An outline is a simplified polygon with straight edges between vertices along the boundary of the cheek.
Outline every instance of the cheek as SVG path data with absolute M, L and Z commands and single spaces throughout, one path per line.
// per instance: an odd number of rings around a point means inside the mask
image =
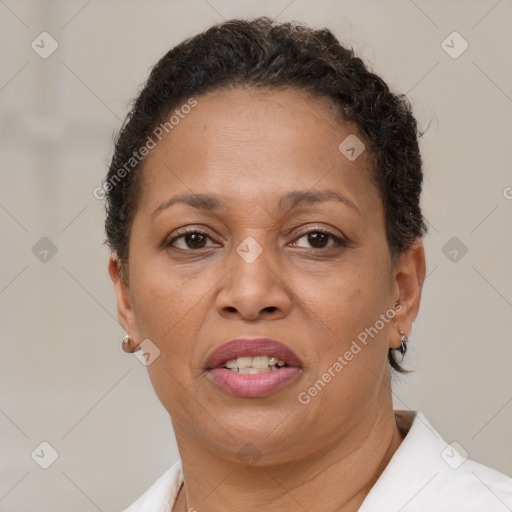
M 192 286 L 188 283 L 172 277 L 168 270 L 158 269 L 153 266 L 150 272 L 147 266 L 133 270 L 138 277 L 138 282 L 132 284 L 132 294 L 137 325 L 142 339 L 148 338 L 158 347 L 159 355 L 147 368 L 152 385 L 160 401 L 171 415 L 190 406 L 191 394 L 193 383 L 190 368 L 194 340 L 198 338 L 201 327 L 201 319 L 206 313 L 206 302 L 205 291 L 208 287 L 207 278 L 203 281 L 204 286 Z
M 387 275 L 383 273 L 382 268 L 370 261 L 363 261 L 355 258 L 353 263 L 332 273 L 330 277 L 309 287 L 302 294 L 306 297 L 312 320 L 318 319 L 332 335 L 331 338 L 337 339 L 341 346 L 359 334 L 364 328 L 374 324 L 380 314 L 385 312 L 390 306 L 390 289 Z
M 137 281 L 131 284 L 133 305 L 137 324 L 141 337 L 148 338 L 156 344 L 161 352 L 161 361 L 172 368 L 188 361 L 191 348 L 190 345 L 201 325 L 198 317 L 205 314 L 207 290 L 214 284 L 209 282 L 208 275 L 204 275 L 201 281 L 201 285 L 192 285 L 190 281 L 181 279 L 167 268 L 158 268 L 158 265 L 133 265 L 133 274 L 137 276 Z

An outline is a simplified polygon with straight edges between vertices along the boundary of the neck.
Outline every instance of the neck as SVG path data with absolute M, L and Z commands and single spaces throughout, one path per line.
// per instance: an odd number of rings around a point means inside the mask
M 403 439 L 403 435 L 397 427 L 391 405 L 375 414 L 370 414 L 351 431 L 331 446 L 325 446 L 311 455 L 296 459 L 291 463 L 263 466 L 243 466 L 237 459 L 233 461 L 222 459 L 194 442 L 188 434 L 175 425 L 176 436 L 182 459 L 184 477 L 186 484 L 181 490 L 172 512 L 191 510 L 214 512 L 234 510 L 238 512 L 271 510 L 339 512 L 356 512 L 388 463 Z

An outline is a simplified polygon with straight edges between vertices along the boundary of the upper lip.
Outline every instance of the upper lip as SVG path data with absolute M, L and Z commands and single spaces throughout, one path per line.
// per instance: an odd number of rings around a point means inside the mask
M 302 367 L 302 363 L 299 357 L 290 349 L 281 343 L 277 341 L 267 338 L 238 338 L 230 341 L 222 345 L 213 351 L 209 356 L 205 364 L 207 370 L 220 367 L 226 362 L 240 357 L 273 356 L 291 366 Z

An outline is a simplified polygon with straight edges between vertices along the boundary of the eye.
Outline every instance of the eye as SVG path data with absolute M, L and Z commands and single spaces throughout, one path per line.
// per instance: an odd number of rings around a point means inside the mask
M 324 249 L 334 246 L 346 246 L 345 241 L 339 237 L 328 231 L 313 227 L 301 235 L 297 240 L 290 245 L 303 248 Z M 164 244 L 168 247 L 173 247 L 183 251 L 197 250 L 215 246 L 214 244 L 207 246 L 208 240 L 212 241 L 211 237 L 205 232 L 195 229 L 182 229 L 177 231 L 178 235 L 171 238 Z M 299 242 L 304 239 L 304 242 Z M 329 244 L 329 239 L 332 242 Z
M 327 231 L 316 228 L 313 228 L 302 234 L 292 245 L 300 247 L 317 249 L 321 249 L 328 248 L 334 246 L 346 246 L 346 243 L 339 237 Z M 297 243 L 304 238 L 305 242 L 311 246 L 309 247 L 306 245 L 301 245 Z M 328 245 L 329 238 L 333 242 Z
M 208 240 L 212 239 L 205 233 L 196 229 L 181 229 L 183 230 L 178 230 L 179 236 L 176 236 L 167 241 L 165 245 L 174 247 L 181 250 L 185 250 L 202 249 L 208 247 L 206 244 Z

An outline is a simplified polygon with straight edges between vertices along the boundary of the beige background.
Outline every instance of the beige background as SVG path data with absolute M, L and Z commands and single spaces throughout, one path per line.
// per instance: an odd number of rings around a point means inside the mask
M 451 1 L 235 1 L 219 0 L 153 1 L 4 1 L 0 1 L 0 41 L 3 57 L 0 72 L 2 183 L 0 190 L 0 225 L 3 251 L 0 281 L 1 334 L 0 413 L 0 511 L 119 511 L 137 497 L 178 458 L 169 419 L 152 391 L 144 365 L 119 349 L 123 333 L 116 320 L 114 297 L 106 269 L 108 253 L 103 243 L 103 204 L 91 195 L 106 171 L 114 131 L 118 129 L 131 99 L 157 59 L 174 44 L 225 18 L 265 14 L 283 20 L 297 19 L 318 27 L 329 26 L 342 41 L 355 47 L 395 90 L 408 93 L 422 127 L 429 128 L 421 143 L 425 162 L 424 210 L 432 228 L 426 239 L 428 271 L 422 306 L 408 360 L 415 373 L 394 382 L 395 408 L 421 410 L 448 442 L 457 441 L 471 457 L 512 476 L 512 337 L 512 274 L 510 270 L 512 243 L 512 66 L 511 0 Z M 43 60 L 30 46 L 43 30 L 49 32 L 60 46 L 49 58 Z M 44 471 L 30 456 L 43 440 L 60 454 L 54 464 Z M 450 57 L 440 44 L 456 30 L 470 46 L 459 58 Z M 58 251 L 44 263 L 31 250 L 43 236 L 50 239 Z M 467 253 L 454 263 L 442 251 L 453 236 L 467 247 Z M 452 53 L 462 48 L 460 39 L 448 39 Z

